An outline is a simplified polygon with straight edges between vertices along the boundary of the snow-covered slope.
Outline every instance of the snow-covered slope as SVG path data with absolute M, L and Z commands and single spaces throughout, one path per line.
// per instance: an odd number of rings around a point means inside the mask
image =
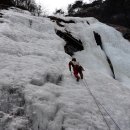
M 69 31 L 76 37 L 82 40 L 85 50 L 77 53 L 75 55 L 85 69 L 84 75 L 85 79 L 77 83 L 68 70 L 68 63 L 71 57 L 64 52 L 65 41 L 56 35 L 55 30 L 58 26 L 47 18 L 41 18 L 32 16 L 27 12 L 22 11 L 22 13 L 12 10 L 7 11 L 3 10 L 3 18 L 0 18 L 0 130 L 79 130 L 105 130 L 109 129 L 114 130 L 118 129 L 125 130 L 130 130 L 130 114 L 129 110 L 130 102 L 130 90 L 119 82 L 113 79 L 111 70 L 107 61 L 105 52 L 100 47 L 96 45 L 93 34 L 93 30 L 97 32 L 102 36 L 103 46 L 107 54 L 111 59 L 115 69 L 116 78 L 125 81 L 129 78 L 129 74 L 130 70 L 128 57 L 129 57 L 129 43 L 121 37 L 121 34 L 113 29 L 103 24 L 92 18 L 82 19 L 75 18 L 76 24 L 65 24 L 65 28 Z M 94 99 L 89 90 L 90 89 L 95 98 Z M 123 82 L 128 86 L 130 83 Z M 90 24 L 89 26 L 86 22 L 86 19 Z M 99 106 L 95 103 L 98 101 Z

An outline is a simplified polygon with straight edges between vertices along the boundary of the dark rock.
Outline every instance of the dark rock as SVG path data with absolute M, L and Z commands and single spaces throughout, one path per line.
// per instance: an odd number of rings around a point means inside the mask
M 48 16 L 48 18 L 50 18 L 54 23 L 54 21 L 66 23 L 76 23 L 72 20 L 67 21 L 62 19 L 61 19 L 54 16 Z
M 130 29 L 126 27 L 118 25 L 110 24 L 108 24 L 108 25 L 113 27 L 120 32 L 121 32 L 124 38 L 130 41 Z
M 62 38 L 66 41 L 66 45 L 64 47 L 65 52 L 71 56 L 75 53 L 74 52 L 80 51 L 84 49 L 81 41 L 79 40 L 78 40 L 72 36 L 70 32 L 66 31 L 67 32 L 63 32 L 59 30 L 56 30 L 56 34 Z

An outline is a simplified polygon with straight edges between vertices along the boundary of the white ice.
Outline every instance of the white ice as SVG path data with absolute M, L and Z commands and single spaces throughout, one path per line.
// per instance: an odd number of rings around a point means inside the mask
M 30 120 L 31 130 L 98 130 L 108 130 L 108 127 L 93 98 L 87 88 L 88 86 L 94 96 L 108 112 L 120 128 L 122 130 L 130 130 L 130 113 L 129 109 L 130 103 L 130 92 L 129 88 L 125 86 L 129 86 L 129 75 L 130 69 L 129 60 L 129 49 L 130 45 L 128 41 L 124 40 L 119 32 L 108 26 L 99 22 L 93 18 L 88 18 L 84 19 L 80 18 L 65 18 L 66 20 L 71 19 L 77 22 L 74 24 L 65 24 L 65 28 L 62 30 L 66 29 L 72 33 L 72 35 L 83 42 L 84 51 L 78 52 L 74 55 L 83 66 L 85 70 L 84 73 L 84 80 L 77 83 L 73 75 L 71 75 L 68 69 L 68 63 L 72 58 L 64 52 L 65 41 L 56 35 L 55 31 L 56 25 L 47 18 L 36 17 L 31 15 L 30 13 L 18 10 L 11 9 L 0 11 L 4 14 L 0 24 L 0 89 L 13 87 L 17 86 L 21 90 L 25 97 L 25 103 L 26 117 L 16 117 L 11 115 L 11 113 L 0 113 L 0 127 L 2 130 L 2 122 L 6 123 L 7 130 L 16 130 L 24 127 Z M 105 52 L 98 46 L 97 46 L 94 38 L 93 31 L 98 32 L 101 36 Z M 117 127 L 110 117 L 106 113 L 103 108 L 100 108 L 109 125 L 112 130 L 116 130 Z M 112 78 L 112 73 L 106 58 L 106 54 L 109 56 L 113 64 L 117 80 Z M 91 24 L 89 25 L 85 22 L 87 21 Z M 123 86 L 120 82 L 124 82 Z M 2 95 L 2 91 L 0 91 L 0 95 Z M 8 121 L 5 119 L 11 119 Z

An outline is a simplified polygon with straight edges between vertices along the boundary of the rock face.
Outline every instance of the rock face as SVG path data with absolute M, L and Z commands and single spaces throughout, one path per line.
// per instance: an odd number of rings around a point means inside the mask
M 71 56 L 73 56 L 75 52 L 80 51 L 84 49 L 81 41 L 75 38 L 71 35 L 71 33 L 66 30 L 62 32 L 61 30 L 56 30 L 58 29 L 55 30 L 57 35 L 66 41 L 66 45 L 64 47 L 65 52 Z M 56 24 L 60 27 L 66 27 L 62 24 L 65 23 L 63 24 L 68 24 L 75 23 L 75 21 L 71 20 L 65 20 L 57 17 L 51 16 L 47 17 L 54 22 L 56 22 Z
M 73 37 L 70 33 L 66 31 L 67 32 L 63 32 L 59 30 L 56 31 L 56 32 L 58 36 L 59 36 L 65 40 L 66 41 L 66 45 L 64 47 L 65 52 L 71 56 L 73 56 L 75 52 L 80 51 L 84 49 L 81 41 L 76 39 L 76 38 Z
M 123 26 L 111 24 L 108 24 L 113 27 L 117 30 L 121 32 L 124 38 L 130 41 L 130 29 L 127 28 Z

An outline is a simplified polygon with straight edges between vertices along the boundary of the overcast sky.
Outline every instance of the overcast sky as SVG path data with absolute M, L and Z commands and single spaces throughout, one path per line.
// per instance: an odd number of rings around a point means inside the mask
M 49 14 L 51 14 L 55 11 L 56 7 L 57 9 L 61 9 L 65 10 L 67 8 L 68 4 L 75 3 L 73 2 L 77 0 L 35 0 L 37 4 L 43 5 L 41 6 L 46 9 Z M 83 0 L 83 2 L 88 2 L 92 0 L 90 0 Z

